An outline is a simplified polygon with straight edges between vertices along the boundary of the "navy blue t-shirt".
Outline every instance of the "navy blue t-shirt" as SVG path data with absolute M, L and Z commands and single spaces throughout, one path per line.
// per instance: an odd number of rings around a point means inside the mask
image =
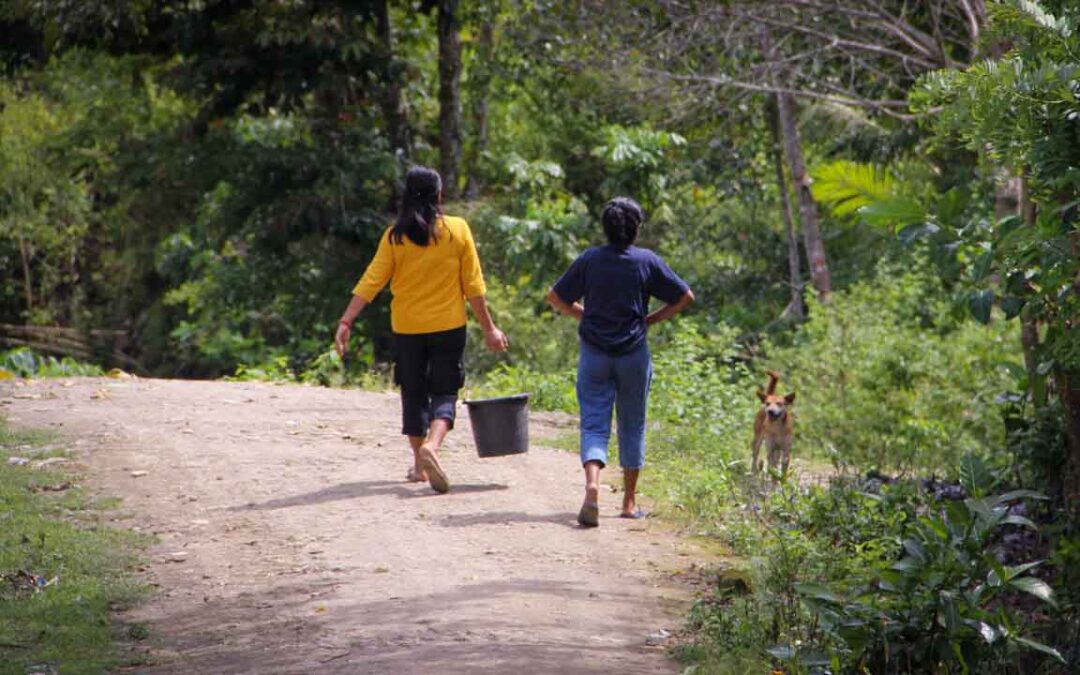
M 617 355 L 630 352 L 645 341 L 649 298 L 654 296 L 668 305 L 677 301 L 690 289 L 660 257 L 650 250 L 631 246 L 625 250 L 609 245 L 589 249 L 579 256 L 553 287 L 554 292 L 568 305 L 583 299 L 584 315 L 579 328 L 580 337 L 590 345 L 608 353 Z

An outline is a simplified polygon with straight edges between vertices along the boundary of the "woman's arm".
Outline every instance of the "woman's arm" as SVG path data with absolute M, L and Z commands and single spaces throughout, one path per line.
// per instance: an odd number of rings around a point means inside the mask
M 484 331 L 486 344 L 489 350 L 495 352 L 501 352 L 506 351 L 509 345 L 506 335 L 496 327 L 489 313 L 484 294 L 467 298 L 473 310 L 474 315 Z
M 570 316 L 579 321 L 583 318 L 583 306 L 578 301 L 571 304 L 567 303 L 552 289 L 547 296 L 548 303 L 557 311 L 565 315 Z
M 685 294 L 674 303 L 668 304 L 650 314 L 646 318 L 646 325 L 651 326 L 668 319 L 674 316 L 680 312 L 694 300 L 695 296 L 691 290 L 687 290 Z
M 343 358 L 347 349 L 351 333 L 351 327 L 353 323 L 362 310 L 369 304 L 366 299 L 358 295 L 353 295 L 346 309 L 338 323 L 337 330 L 335 336 L 335 348 L 339 356 Z

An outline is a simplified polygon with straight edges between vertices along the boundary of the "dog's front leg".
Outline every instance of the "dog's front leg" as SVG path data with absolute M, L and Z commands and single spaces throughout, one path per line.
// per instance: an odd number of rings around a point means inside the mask
M 780 449 L 779 445 L 773 437 L 767 444 L 767 461 L 770 472 L 775 471 L 779 463 L 779 453 Z
M 763 438 L 762 434 L 756 432 L 755 435 L 752 446 L 752 472 L 757 473 L 760 471 L 761 467 L 759 463 L 759 453 Z

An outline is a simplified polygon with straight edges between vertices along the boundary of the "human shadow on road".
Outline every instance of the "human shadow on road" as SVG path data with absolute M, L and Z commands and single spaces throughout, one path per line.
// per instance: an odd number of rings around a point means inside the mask
M 579 529 L 575 521 L 576 514 L 571 512 L 541 514 L 507 511 L 454 515 L 449 515 L 441 519 L 440 524 L 445 527 L 467 527 L 481 525 L 495 525 L 517 523 L 551 523 L 565 526 L 574 529 Z
M 439 495 L 429 489 L 427 485 L 404 483 L 400 481 L 375 480 L 345 483 L 321 489 L 313 492 L 277 498 L 259 503 L 250 503 L 229 507 L 229 511 L 252 511 L 273 510 L 292 507 L 320 504 L 329 502 L 385 495 L 392 495 L 402 499 L 442 496 L 448 498 L 456 494 L 508 489 L 508 486 L 499 484 L 454 484 L 449 495 Z
M 509 485 L 492 483 L 467 484 L 453 483 L 452 481 L 449 493 L 441 494 L 429 489 L 427 485 L 421 484 L 421 489 L 403 496 L 403 498 L 439 498 L 448 499 L 457 494 L 479 493 L 493 491 L 500 491 L 509 489 Z

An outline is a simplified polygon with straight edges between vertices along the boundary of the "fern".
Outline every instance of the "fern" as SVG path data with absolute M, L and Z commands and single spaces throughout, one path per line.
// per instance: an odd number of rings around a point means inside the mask
M 919 201 L 901 194 L 900 186 L 889 174 L 874 165 L 845 161 L 836 161 L 818 168 L 814 173 L 813 195 L 816 200 L 829 204 L 834 215 L 842 217 L 857 215 L 863 221 L 874 225 L 901 226 L 926 220 L 926 209 Z
M 832 210 L 835 215 L 844 216 L 856 214 L 861 208 L 893 198 L 895 185 L 891 177 L 876 166 L 841 160 L 827 164 L 814 171 L 812 190 L 814 198 L 821 202 L 832 204 Z

